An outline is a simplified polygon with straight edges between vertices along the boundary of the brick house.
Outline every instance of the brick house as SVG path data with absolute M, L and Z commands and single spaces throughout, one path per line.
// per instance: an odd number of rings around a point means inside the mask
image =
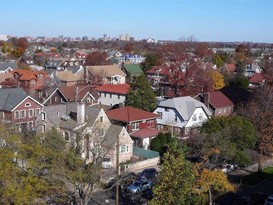
M 24 132 L 31 131 L 33 127 L 33 124 L 36 119 L 40 114 L 43 108 L 43 105 L 27 94 L 23 88 L 11 88 L 9 89 L 0 89 L 0 117 L 3 123 L 4 122 L 10 122 L 15 124 L 18 130 L 18 132 Z

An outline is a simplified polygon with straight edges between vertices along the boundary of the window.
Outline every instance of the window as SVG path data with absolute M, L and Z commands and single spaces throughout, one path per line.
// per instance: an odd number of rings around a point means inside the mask
M 99 136 L 103 136 L 104 135 L 104 131 L 101 127 L 99 130 Z
M 136 123 L 132 123 L 132 129 L 134 130 L 139 129 L 139 122 L 134 122 Z
M 29 117 L 33 117 L 34 115 L 34 110 L 32 109 L 30 109 L 28 110 L 29 114 L 28 113 Z
M 103 116 L 100 116 L 100 122 L 103 122 Z
M 46 115 L 43 111 L 41 114 L 41 120 L 45 120 L 45 115 Z
M 31 105 L 28 101 L 25 105 L 25 107 L 30 107 Z
M 59 98 L 57 97 L 55 97 L 55 102 L 59 102 Z
M 46 129 L 46 125 L 42 125 L 42 133 L 45 133 Z
M 20 117 L 20 112 L 19 111 L 15 111 L 14 116 L 15 114 L 15 119 L 19 119 Z
M 106 93 L 104 93 L 104 97 L 106 97 Z
M 26 112 L 27 111 L 23 110 L 21 112 L 21 118 L 26 118 Z
M 175 121 L 176 123 L 178 118 L 176 114 L 175 116 Z
M 87 98 L 86 99 L 87 103 L 90 103 L 91 102 L 91 98 L 89 97 Z
M 203 118 L 203 113 L 200 113 L 199 116 L 199 120 L 202 120 Z
M 39 116 L 40 114 L 40 108 L 36 108 L 35 111 L 35 116 Z
M 112 94 L 110 94 L 110 98 L 112 98 Z
M 156 113 L 160 115 L 159 119 L 162 119 L 162 112 L 158 112 Z
M 168 112 L 169 111 L 168 108 L 165 108 L 165 111 Z
M 120 147 L 120 153 L 125 153 L 129 152 L 129 147 L 130 146 L 122 145 Z
M 118 95 L 118 99 L 120 99 L 120 95 Z

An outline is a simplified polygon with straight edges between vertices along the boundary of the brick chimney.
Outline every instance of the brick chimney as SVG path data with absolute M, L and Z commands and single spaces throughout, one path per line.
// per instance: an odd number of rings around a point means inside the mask
M 210 99 L 210 95 L 208 91 L 207 93 L 204 93 L 204 102 L 203 102 L 208 109 L 209 107 Z
M 77 123 L 79 124 L 83 124 L 85 121 L 85 104 L 83 103 L 81 104 L 77 104 Z

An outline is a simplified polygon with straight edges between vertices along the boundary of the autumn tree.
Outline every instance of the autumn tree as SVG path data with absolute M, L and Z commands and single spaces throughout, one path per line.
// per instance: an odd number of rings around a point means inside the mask
M 131 106 L 137 108 L 142 109 L 146 111 L 152 112 L 156 107 L 156 97 L 151 88 L 145 76 L 146 75 L 141 75 L 135 78 L 134 78 L 133 82 L 131 82 L 129 91 L 126 97 L 126 101 L 125 102 L 126 106 Z
M 218 71 L 217 70 L 215 71 L 216 70 L 212 70 L 208 72 L 210 74 L 208 74 L 211 79 L 212 79 L 213 83 L 213 90 L 218 90 L 224 87 L 225 86 L 224 79 L 223 75 Z
M 255 92 L 245 107 L 242 107 L 239 112 L 242 115 L 247 118 L 255 125 L 256 129 L 257 143 L 257 147 L 261 157 L 260 160 L 260 166 L 262 161 L 262 156 L 266 154 L 269 155 L 273 152 L 273 122 L 272 118 L 273 112 L 273 89 L 270 85 L 266 85 L 255 90 Z
M 214 55 L 213 59 L 213 63 L 218 67 L 216 68 L 221 68 L 224 64 L 225 62 L 221 55 L 217 54 L 215 55 Z
M 153 190 L 155 196 L 152 200 L 150 204 L 153 205 L 163 205 L 167 204 L 170 205 L 174 205 L 178 204 L 183 205 L 198 204 L 194 187 L 195 180 L 195 175 L 193 171 L 193 167 L 190 162 L 185 159 L 185 153 L 186 149 L 184 145 L 175 140 L 168 145 L 168 149 L 163 158 L 163 163 L 161 166 L 161 170 L 159 173 L 159 179 L 155 186 Z
M 197 45 L 195 51 L 197 55 L 198 56 L 202 59 L 208 57 L 212 55 L 212 52 L 210 48 L 209 50 L 208 43 L 202 42 L 201 43 L 197 43 Z
M 200 173 L 197 183 L 198 190 L 202 193 L 208 193 L 209 199 L 209 205 L 212 205 L 213 203 L 213 193 L 224 193 L 230 191 L 234 191 L 234 188 L 230 182 L 228 181 L 227 176 L 225 173 L 220 170 L 211 170 L 204 168 Z
M 86 57 L 85 64 L 86 66 L 99 65 L 110 65 L 112 64 L 110 60 L 108 59 L 107 58 L 107 54 L 105 52 L 101 53 L 102 52 L 94 51 L 96 52 L 89 53 Z

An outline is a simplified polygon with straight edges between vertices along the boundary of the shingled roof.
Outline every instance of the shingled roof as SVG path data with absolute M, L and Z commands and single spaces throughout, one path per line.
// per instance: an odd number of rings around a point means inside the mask
M 129 90 L 129 84 L 104 84 L 104 85 L 97 87 L 96 90 L 100 92 L 114 93 L 121 94 L 127 94 Z
M 11 111 L 20 103 L 25 99 L 28 95 L 23 88 L 10 88 L 6 89 L 0 89 L 0 110 Z

